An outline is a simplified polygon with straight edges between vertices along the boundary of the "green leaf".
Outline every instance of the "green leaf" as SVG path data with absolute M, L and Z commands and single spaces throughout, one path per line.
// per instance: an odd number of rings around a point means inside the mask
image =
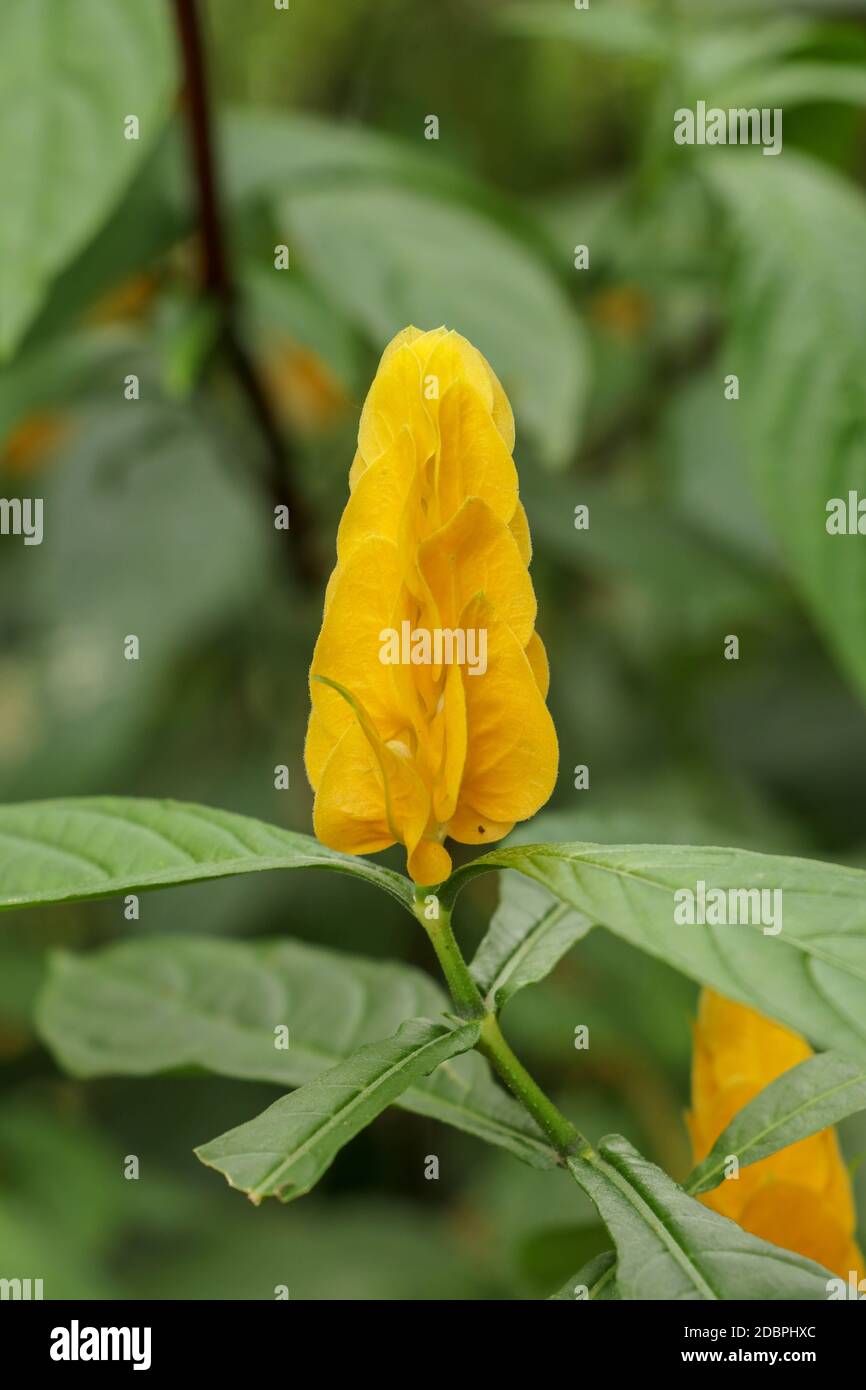
M 772 607 L 776 595 L 770 578 L 754 567 L 754 555 L 746 562 L 732 549 L 685 522 L 665 506 L 644 498 L 632 502 L 619 499 L 609 485 L 582 478 L 579 499 L 589 507 L 592 522 L 588 530 L 574 530 L 573 486 L 564 480 L 528 477 L 521 491 L 537 542 L 550 555 L 576 572 L 587 573 L 606 587 L 612 582 L 638 595 L 642 606 L 652 610 L 653 629 L 680 642 L 685 631 L 693 638 L 718 631 L 720 625 L 731 624 L 725 631 L 737 630 L 733 624 L 758 621 Z
M 221 149 L 227 193 L 234 204 L 285 196 L 287 188 L 296 193 L 318 186 L 375 182 L 415 183 L 442 182 L 467 192 L 478 187 L 459 169 L 439 158 L 419 160 L 417 149 L 409 141 L 401 142 L 364 125 L 303 112 L 231 106 L 225 113 Z
M 727 277 L 734 336 L 724 359 L 741 378 L 741 401 L 733 406 L 745 424 L 749 465 L 768 518 L 776 532 L 792 576 L 839 661 L 863 694 L 866 690 L 866 552 L 860 535 L 827 534 L 828 502 L 862 488 L 866 467 L 866 401 L 861 384 L 866 356 L 866 199 L 836 174 L 791 150 L 780 159 L 725 155 L 705 163 L 705 170 L 728 212 L 738 248 L 736 274 Z
M 694 1195 L 711 1190 L 723 1180 L 727 1158 L 735 1154 L 741 1167 L 756 1162 L 829 1126 L 866 1107 L 866 1068 L 839 1053 L 830 1051 L 807 1059 L 775 1079 L 738 1113 L 722 1132 L 708 1155 L 684 1183 L 685 1190 Z
M 577 12 L 573 6 L 543 0 L 518 0 L 505 6 L 499 15 L 499 21 L 507 29 L 522 36 L 571 41 L 592 53 L 617 58 L 634 58 L 661 61 L 669 51 L 665 27 L 642 6 L 623 3 L 616 5 L 596 5 Z
M 497 1012 L 523 987 L 545 978 L 566 952 L 590 930 L 592 923 L 588 918 L 564 905 L 538 884 L 518 876 L 506 875 L 501 882 L 499 905 L 491 920 L 488 930 L 477 951 L 470 970 L 489 1008 Z
M 54 277 L 100 227 L 161 130 L 169 111 L 174 79 L 170 18 L 167 6 L 131 0 L 5 0 L 0 28 L 0 182 L 4 190 L 4 212 L 0 234 L 0 354 L 8 355 L 36 313 Z M 130 114 L 138 117 L 141 138 L 126 139 L 123 120 Z
M 736 77 L 708 100 L 707 105 L 734 107 L 782 108 L 786 111 L 800 104 L 835 103 L 866 104 L 866 71 L 861 65 L 802 61 L 764 69 L 753 69 Z
M 161 368 L 140 334 L 116 328 L 85 335 L 71 333 L 38 351 L 22 352 L 8 375 L 16 380 L 0 391 L 0 420 L 24 384 L 21 403 L 26 410 L 58 407 L 66 416 L 68 401 L 38 399 L 39 384 L 73 398 L 80 415 L 58 445 L 56 463 L 40 475 L 47 535 L 35 567 L 24 547 L 3 548 L 3 592 L 22 592 L 10 652 L 26 693 L 27 722 L 0 742 L 0 783 L 3 802 L 88 791 L 107 783 L 123 784 L 128 759 L 138 765 L 152 732 L 155 707 L 174 708 L 173 690 L 191 650 L 226 649 L 216 638 L 249 628 L 248 616 L 277 559 L 275 531 L 268 523 L 253 469 L 241 470 L 211 412 L 182 409 L 152 397 L 132 404 L 120 400 L 117 361 L 151 381 Z M 141 636 L 141 661 L 123 660 L 123 637 L 130 632 Z
M 405 1022 L 393 1037 L 363 1047 L 353 1055 L 268 1108 L 261 1115 L 194 1150 L 202 1162 L 224 1174 L 230 1186 L 242 1189 L 256 1205 L 265 1197 L 275 1196 L 286 1203 L 310 1190 L 329 1167 L 339 1150 L 364 1128 L 413 1083 L 450 1058 L 475 1046 L 481 1027 L 476 1021 L 455 1027 L 420 1018 Z
M 470 209 L 410 188 L 342 185 L 292 193 L 283 210 L 283 220 L 293 231 L 300 258 L 323 292 L 381 345 L 410 322 L 425 330 L 443 325 L 460 330 L 487 356 L 511 398 L 515 413 L 539 446 L 543 460 L 552 467 L 564 466 L 575 449 L 587 387 L 588 355 L 581 326 L 564 293 L 538 257 L 494 223 Z M 533 341 L 533 352 L 526 351 L 528 337 Z
M 563 289 L 533 248 L 534 228 L 525 222 L 527 239 L 512 235 L 514 208 L 439 156 L 359 127 L 307 115 L 230 111 L 225 130 L 226 185 L 234 202 L 266 197 L 298 260 L 325 301 L 363 330 L 376 350 L 408 322 L 427 329 L 444 324 L 458 329 L 485 353 L 501 378 L 524 428 L 533 436 L 543 458 L 550 466 L 564 466 L 576 447 L 588 384 L 588 351 L 582 326 Z M 526 353 L 526 332 L 533 333 L 534 351 Z
M 681 846 L 601 846 L 578 843 L 518 846 L 496 850 L 460 868 L 439 892 L 448 907 L 466 880 L 491 868 L 515 868 L 550 890 L 556 897 L 649 954 L 659 957 L 694 979 L 789 1025 L 823 1048 L 833 1048 L 866 1061 L 866 873 L 861 870 L 796 858 L 759 854 L 743 850 Z M 678 925 L 674 919 L 674 892 L 687 888 L 694 892 L 701 879 L 709 889 L 742 890 L 757 888 L 781 890 L 782 929 L 776 936 L 755 925 Z
M 727 91 L 726 83 L 741 79 L 757 69 L 764 75 L 780 69 L 786 57 L 807 47 L 821 33 L 818 25 L 807 15 L 774 15 L 764 18 L 755 14 L 753 0 L 749 0 L 751 12 L 745 22 L 731 22 L 726 13 L 724 23 L 698 27 L 688 35 L 681 65 L 682 99 L 688 104 L 711 93 L 713 99 L 706 104 L 728 104 L 721 100 L 721 93 Z M 762 101 L 760 105 L 771 105 L 770 101 Z
M 365 860 L 328 850 L 312 838 L 229 812 L 170 800 L 104 797 L 35 802 L 0 808 L 0 909 L 105 897 L 135 891 L 271 869 L 324 867 L 351 874 L 383 889 L 411 912 L 412 890 L 406 878 Z
M 558 1292 L 551 1296 L 551 1301 L 606 1301 L 619 1300 L 621 1296 L 616 1281 L 617 1260 L 614 1252 L 608 1251 L 589 1261 L 579 1272 L 568 1279 Z M 585 1298 L 582 1293 L 579 1300 L 575 1291 L 579 1288 L 588 1290 Z
M 698 1203 L 618 1135 L 602 1140 L 596 1153 L 581 1154 L 567 1160 L 570 1172 L 595 1203 L 617 1246 L 617 1284 L 622 1298 L 633 1300 L 822 1300 L 827 1298 L 827 1280 L 833 1276 L 814 1262 L 751 1236 L 734 1223 Z
M 219 1075 L 273 1083 L 285 1088 L 302 1085 L 349 1056 L 353 1051 L 394 1031 L 410 1016 L 439 1014 L 448 1008 L 448 998 L 433 980 L 408 966 L 369 960 L 292 941 L 244 943 L 177 937 L 120 942 L 86 956 L 54 953 L 37 1013 L 38 1033 L 64 1069 L 76 1077 L 139 1076 L 197 1068 Z M 405 1091 L 396 1102 L 402 1108 L 454 1126 L 507 1150 L 533 1167 L 549 1167 L 557 1157 L 525 1111 L 493 1080 L 486 1062 L 475 1052 L 455 1058 Z M 275 1028 L 288 1027 L 288 1049 L 275 1047 Z

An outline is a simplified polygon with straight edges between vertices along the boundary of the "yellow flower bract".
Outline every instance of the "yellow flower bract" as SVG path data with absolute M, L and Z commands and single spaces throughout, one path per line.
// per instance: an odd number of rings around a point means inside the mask
M 314 828 L 323 844 L 352 854 L 372 853 L 397 842 L 406 846 L 409 873 L 418 885 L 439 884 L 452 869 L 444 838 L 475 845 L 494 842 L 545 804 L 555 784 L 558 756 L 556 735 L 545 702 L 548 680 L 545 650 L 534 628 L 537 607 L 528 569 L 532 548 L 513 461 L 514 421 L 506 395 L 487 361 L 467 340 L 443 327 L 426 333 L 410 326 L 395 337 L 384 353 L 361 414 L 357 451 L 349 476 L 350 494 L 337 535 L 337 562 L 326 591 L 323 622 L 311 665 L 311 712 L 305 750 L 307 773 L 315 791 Z M 387 664 L 380 660 L 383 631 L 401 632 L 406 622 L 411 630 L 485 632 L 485 670 L 472 675 L 463 664 Z
M 727 1180 L 699 1199 L 756 1236 L 811 1258 L 846 1280 L 851 1270 L 863 1274 L 863 1258 L 854 1238 L 855 1216 L 850 1180 L 841 1156 L 835 1130 L 830 1127 L 741 1170 L 738 1178 Z M 813 1055 L 810 1046 L 797 1034 L 745 1006 L 705 989 L 702 993 L 695 1027 L 692 1079 L 692 1110 L 687 1118 L 696 1162 L 702 1161 L 730 1120 L 777 1076 Z

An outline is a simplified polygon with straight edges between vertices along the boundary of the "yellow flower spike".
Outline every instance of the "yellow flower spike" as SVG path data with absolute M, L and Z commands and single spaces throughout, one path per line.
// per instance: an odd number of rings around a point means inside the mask
M 528 571 L 531 543 L 513 459 L 514 421 L 505 393 L 487 361 L 466 339 L 443 328 L 427 332 L 409 327 L 386 347 L 361 414 L 357 451 L 349 473 L 350 494 L 338 532 L 337 563 L 327 587 L 322 625 L 311 665 L 311 704 L 304 760 L 315 794 L 314 823 L 318 838 L 329 847 L 353 854 L 376 852 L 396 842 L 406 847 L 408 872 L 419 885 L 438 884 L 451 870 L 446 838 L 469 844 L 492 844 L 545 804 L 555 784 L 558 760 L 556 735 L 545 702 L 549 672 L 543 646 L 534 629 L 537 605 Z
M 852 1270 L 861 1279 L 865 1264 L 855 1239 L 855 1217 L 850 1180 L 842 1159 L 834 1129 L 828 1128 L 741 1170 L 738 1178 L 723 1181 L 718 1188 L 700 1197 L 700 1201 L 732 1219 L 752 1234 L 817 1261 L 846 1280 Z M 687 1118 L 696 1163 L 702 1160 L 729 1121 L 773 1079 L 813 1054 L 803 1038 L 751 1009 L 706 989 L 702 991 L 694 1034 L 691 1111 Z

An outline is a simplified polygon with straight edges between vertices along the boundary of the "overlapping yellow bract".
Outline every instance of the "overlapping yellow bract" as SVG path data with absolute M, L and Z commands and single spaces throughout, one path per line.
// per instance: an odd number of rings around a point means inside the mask
M 375 852 L 399 841 L 407 848 L 409 873 L 417 884 L 437 884 L 450 873 L 451 859 L 443 844 L 446 835 L 466 844 L 493 843 L 545 804 L 555 784 L 558 756 L 556 736 L 545 702 L 548 680 L 545 650 L 534 629 L 536 605 L 528 568 L 532 548 L 513 461 L 514 421 L 505 392 L 484 357 L 464 338 L 443 328 L 426 333 L 410 326 L 395 337 L 384 352 L 361 415 L 357 450 L 349 478 L 351 492 L 337 534 L 337 562 L 326 591 L 323 622 L 311 665 L 311 714 L 304 753 L 308 775 L 315 792 L 314 825 L 318 838 L 329 847 L 357 854 Z M 413 630 L 485 630 L 486 670 L 473 676 L 461 665 L 382 664 L 380 657 L 382 631 L 399 631 L 406 620 Z
M 855 1215 L 849 1176 L 841 1158 L 835 1130 L 830 1127 L 741 1170 L 738 1178 L 727 1180 L 699 1199 L 758 1237 L 811 1258 L 846 1279 L 852 1270 L 862 1277 L 863 1259 L 855 1239 Z M 692 1109 L 687 1118 L 696 1162 L 702 1161 L 725 1126 L 762 1089 L 783 1072 L 813 1055 L 810 1047 L 799 1035 L 746 1007 L 706 989 L 702 992 L 695 1029 L 692 1080 Z

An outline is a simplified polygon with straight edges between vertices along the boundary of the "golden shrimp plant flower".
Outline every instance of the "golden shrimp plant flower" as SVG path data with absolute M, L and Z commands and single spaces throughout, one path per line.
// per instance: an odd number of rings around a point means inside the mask
M 514 421 L 504 390 L 485 358 L 464 337 L 441 328 L 426 333 L 409 326 L 385 350 L 361 413 L 357 452 L 349 474 L 350 495 L 337 534 L 337 562 L 327 587 L 322 625 L 311 664 L 311 711 L 305 747 L 306 770 L 315 793 L 314 828 L 322 844 L 351 854 L 373 853 L 398 842 L 406 847 L 408 871 L 417 885 L 436 885 L 452 868 L 445 837 L 467 844 L 493 843 L 545 804 L 555 784 L 558 756 L 556 735 L 545 701 L 549 675 L 544 648 L 535 630 L 536 601 L 528 569 L 532 550 L 513 457 Z
M 811 1258 L 843 1278 L 863 1272 L 863 1259 L 855 1239 L 855 1216 L 850 1179 L 841 1156 L 834 1128 L 827 1128 L 740 1170 L 738 1177 L 726 1180 L 699 1199 L 756 1236 Z M 695 1027 L 692 1079 L 692 1107 L 688 1122 L 696 1161 L 703 1160 L 726 1125 L 762 1089 L 781 1074 L 814 1054 L 804 1038 L 745 1006 L 705 989 L 702 993 Z

